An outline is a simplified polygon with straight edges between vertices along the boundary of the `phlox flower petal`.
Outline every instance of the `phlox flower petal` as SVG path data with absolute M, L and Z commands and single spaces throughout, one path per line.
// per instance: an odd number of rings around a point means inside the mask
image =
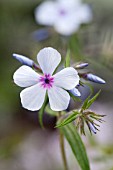
M 55 111 L 59 111 L 66 110 L 69 104 L 70 98 L 69 94 L 67 93 L 69 92 L 67 92 L 63 89 L 59 87 L 54 86 L 54 87 L 49 90 L 48 91 L 49 101 L 51 109 Z
M 81 0 L 57 0 L 57 4 L 61 7 L 60 8 L 68 9 L 66 10 L 71 10 L 77 8 L 81 5 Z
M 64 17 L 57 20 L 58 21 L 54 23 L 54 27 L 57 32 L 63 35 L 68 36 L 75 32 L 76 31 L 77 31 L 80 25 L 79 18 L 78 20 L 77 18 L 75 22 L 75 17 L 73 14 L 71 15 L 71 14 L 67 16 L 69 17 Z
M 92 14 L 91 9 L 89 5 L 83 4 L 85 5 L 82 5 L 79 7 L 77 12 L 75 12 L 75 15 L 77 15 L 79 19 L 79 22 L 82 23 L 89 23 L 92 19 Z
M 56 3 L 51 1 L 47 1 L 49 2 L 45 2 L 40 5 L 40 6 L 35 9 L 35 16 L 36 20 L 38 23 L 50 26 L 53 25 L 54 22 L 56 18 Z
M 44 74 L 46 74 L 44 73 L 48 74 L 52 75 L 56 68 L 60 62 L 61 61 L 61 57 L 60 53 L 56 50 L 50 47 L 46 47 L 48 48 L 45 48 L 39 51 L 38 56 L 37 54 L 37 59 L 40 66 Z
M 20 94 L 22 106 L 27 109 L 33 111 L 39 110 L 41 108 L 45 98 L 46 93 L 46 89 L 42 88 L 40 84 L 41 83 L 34 85 L 23 90 L 22 91 Z
M 59 72 L 54 75 L 55 81 L 54 79 L 54 84 L 55 86 L 63 88 L 67 90 L 71 90 L 73 88 L 77 85 L 79 84 L 79 77 L 77 72 L 74 68 L 70 67 L 66 67 L 68 68 L 65 68 Z
M 26 87 L 31 86 L 38 83 L 40 77 L 41 76 L 37 73 L 31 68 L 27 66 L 22 66 L 14 73 L 13 77 L 15 84 L 16 84 L 21 87 Z

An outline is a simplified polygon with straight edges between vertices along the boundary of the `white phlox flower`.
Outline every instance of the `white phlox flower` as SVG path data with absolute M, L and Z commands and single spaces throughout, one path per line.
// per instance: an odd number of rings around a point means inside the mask
M 56 31 L 61 34 L 64 35 L 68 36 L 72 34 L 77 31 L 80 25 L 80 24 L 84 23 L 88 23 L 89 22 L 92 20 L 92 13 L 90 8 L 89 5 L 85 4 L 82 3 L 81 0 L 55 0 L 53 1 L 46 1 L 39 5 L 35 10 L 35 16 L 36 22 L 40 24 L 49 26 L 53 26 Z
M 51 47 L 48 47 L 43 49 L 38 53 L 37 58 L 39 64 L 42 70 L 43 74 L 44 75 L 40 75 L 31 68 L 27 66 L 22 66 L 14 73 L 13 77 L 14 81 L 18 86 L 22 87 L 26 87 L 25 89 L 21 91 L 20 95 L 22 106 L 27 109 L 33 111 L 39 110 L 42 106 L 43 105 L 46 93 L 48 94 L 49 101 L 51 109 L 55 111 L 59 111 L 67 109 L 68 105 L 69 105 L 70 97 L 67 91 L 72 89 L 78 85 L 79 83 L 79 77 L 77 72 L 74 68 L 70 67 L 65 68 L 59 72 L 53 75 L 54 72 L 61 60 L 61 56 L 59 52 Z

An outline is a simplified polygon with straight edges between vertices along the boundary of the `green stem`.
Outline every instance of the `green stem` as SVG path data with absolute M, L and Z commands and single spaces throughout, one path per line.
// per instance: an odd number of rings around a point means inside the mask
M 48 98 L 47 94 L 46 94 L 44 102 L 42 106 L 42 107 L 38 113 L 40 126 L 43 128 L 44 128 L 43 121 L 43 116 L 45 108 L 48 102 Z
M 64 170 L 68 170 L 68 168 L 66 156 L 65 149 L 64 140 L 64 136 L 62 132 L 61 131 L 60 129 L 59 132 L 60 133 L 59 136 L 60 146 L 62 158 L 64 166 Z M 58 120 L 61 116 L 61 112 L 59 112 Z

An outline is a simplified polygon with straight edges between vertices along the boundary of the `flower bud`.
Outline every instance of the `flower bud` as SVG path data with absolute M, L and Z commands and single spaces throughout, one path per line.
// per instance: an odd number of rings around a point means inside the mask
M 26 66 L 32 67 L 34 63 L 34 61 L 22 55 L 16 54 L 14 52 L 13 57 L 23 64 L 24 65 L 28 65 Z
M 90 81 L 101 84 L 105 84 L 106 82 L 101 78 L 97 76 L 90 73 L 87 74 L 83 77 Z
M 83 69 L 89 65 L 88 63 L 82 63 L 77 65 L 74 67 L 77 69 Z
M 47 40 L 45 39 L 49 38 L 50 34 L 49 30 L 47 28 L 43 28 L 43 29 L 36 30 L 36 31 L 32 33 L 32 35 L 35 40 L 41 42 L 39 41 Z
M 96 129 L 94 125 L 94 124 L 89 122 L 88 124 L 91 131 L 95 134 L 96 134 Z
M 74 88 L 68 91 L 74 95 L 74 96 L 78 97 L 82 96 L 81 95 L 77 88 Z

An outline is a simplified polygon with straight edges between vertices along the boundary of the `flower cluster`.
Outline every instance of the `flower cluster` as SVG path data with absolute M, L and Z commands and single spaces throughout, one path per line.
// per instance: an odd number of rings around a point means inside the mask
M 102 123 L 103 122 L 102 117 L 106 116 L 104 115 L 100 115 L 93 112 L 89 110 L 83 112 L 82 113 L 80 112 L 77 117 L 75 121 L 75 125 L 80 132 L 85 135 L 85 131 L 84 127 L 86 122 L 86 126 L 87 125 L 90 132 L 91 133 L 93 132 L 94 134 L 98 133 L 96 132 L 99 131 L 98 126 L 99 128 L 99 124 L 95 123 L 97 122 Z
M 89 84 L 85 81 L 90 81 L 101 84 L 105 84 L 105 81 L 101 78 L 97 76 L 86 70 L 88 63 L 80 63 L 75 65 L 71 65 L 70 54 L 70 50 L 75 49 L 78 42 L 78 40 L 71 38 L 73 39 L 66 44 L 69 48 L 65 60 L 64 68 L 57 72 L 57 69 L 61 61 L 61 55 L 55 48 L 49 47 L 44 48 L 37 53 L 37 57 L 38 65 L 33 60 L 21 55 L 13 53 L 13 57 L 16 59 L 23 65 L 16 70 L 13 76 L 14 83 L 24 89 L 20 92 L 20 96 L 22 107 L 28 110 L 33 111 L 38 111 L 39 117 L 39 123 L 43 128 L 43 113 L 45 112 L 52 115 L 57 117 L 56 127 L 63 127 L 59 130 L 60 134 L 60 143 L 63 161 L 66 170 L 68 169 L 65 153 L 63 136 L 65 136 L 70 145 L 75 156 L 77 160 L 80 165 L 81 169 L 90 170 L 89 162 L 88 161 L 86 152 L 84 148 L 83 143 L 79 135 L 78 131 L 85 135 L 85 124 L 88 127 L 90 132 L 96 134 L 99 126 L 98 122 L 99 123 L 103 122 L 102 118 L 106 115 L 100 115 L 95 113 L 89 109 L 90 107 L 99 95 L 100 91 L 92 97 L 92 93 L 86 98 L 81 107 L 77 110 L 75 109 L 68 112 L 70 100 L 71 96 L 75 102 L 82 95 L 79 91 L 79 86 L 86 84 Z M 81 2 L 81 0 L 49 0 L 40 4 L 35 10 L 35 18 L 37 23 L 43 25 L 48 26 L 35 31 L 32 35 L 38 42 L 46 39 L 51 36 L 51 26 L 60 34 L 64 36 L 69 36 L 77 32 L 81 24 L 89 23 L 92 19 L 92 14 L 91 9 L 89 5 Z M 71 37 L 62 37 L 66 40 Z
M 85 135 L 85 123 L 88 127 L 91 134 L 93 132 L 95 134 L 96 134 L 99 126 L 98 122 L 101 123 L 103 122 L 102 118 L 106 115 L 101 115 L 97 114 L 94 112 L 89 110 L 89 108 L 93 103 L 99 95 L 100 94 L 100 90 L 95 96 L 92 97 L 94 98 L 90 98 L 90 96 L 87 97 L 82 106 L 79 110 L 74 110 L 70 111 L 67 115 L 63 115 L 60 120 L 57 124 L 57 127 L 61 127 L 66 125 L 72 122 L 73 122 L 78 131 L 80 131 L 80 133 Z

